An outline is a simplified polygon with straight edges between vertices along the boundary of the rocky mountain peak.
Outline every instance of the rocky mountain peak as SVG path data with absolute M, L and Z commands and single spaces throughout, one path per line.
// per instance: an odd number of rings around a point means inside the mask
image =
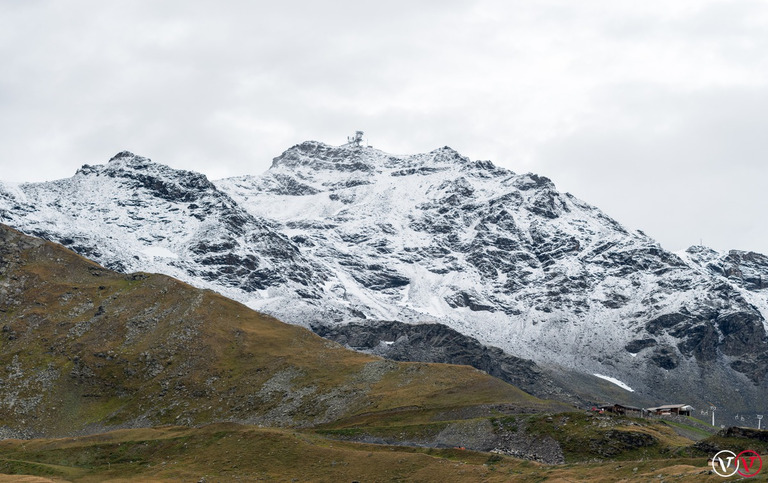
M 433 161 L 436 163 L 452 163 L 463 164 L 470 163 L 470 159 L 467 157 L 462 155 L 458 152 L 449 146 L 445 146 L 432 151 L 429 154 L 433 156 Z
M 166 165 L 154 162 L 149 158 L 137 155 L 129 151 L 122 151 L 111 158 L 106 165 L 84 165 L 76 172 L 76 176 L 104 176 L 118 180 L 126 184 L 129 189 L 145 189 L 154 196 L 171 201 L 191 202 L 199 199 L 201 194 L 217 189 L 204 174 L 191 171 L 174 169 Z
M 556 188 L 554 184 L 549 178 L 532 173 L 526 173 L 515 179 L 514 186 L 523 191 L 535 189 L 548 190 L 556 191 Z
M 125 150 L 118 153 L 112 157 L 109 161 L 110 162 L 128 158 L 134 158 L 138 157 L 143 159 L 147 159 L 148 158 L 143 158 L 139 156 L 137 156 L 133 153 L 127 150 Z
M 292 171 L 303 168 L 310 167 L 315 171 L 324 171 L 365 174 L 391 169 L 408 169 L 413 170 L 399 172 L 393 175 L 414 174 L 416 169 L 421 168 L 429 170 L 448 167 L 470 167 L 488 169 L 494 169 L 493 164 L 488 161 L 483 162 L 475 166 L 469 159 L 448 146 L 436 149 L 430 152 L 411 156 L 395 156 L 371 147 L 350 145 L 334 146 L 316 141 L 306 141 L 290 148 L 274 159 L 271 168 L 276 169 L 282 168 Z
M 174 169 L 122 152 L 105 166 L 86 167 L 76 180 L 20 186 L 19 192 L 0 197 L 0 219 L 27 231 L 58 241 L 113 267 L 160 271 L 206 287 L 218 287 L 252 306 L 297 324 L 345 324 L 362 320 L 394 320 L 411 323 L 438 322 L 515 356 L 618 378 L 641 394 L 662 391 L 676 399 L 694 393 L 725 405 L 730 388 L 697 383 L 702 377 L 740 382 L 745 405 L 761 399 L 768 372 L 766 348 L 768 258 L 744 252 L 717 253 L 701 248 L 674 255 L 640 232 L 630 232 L 597 208 L 557 190 L 549 178 L 531 173 L 519 175 L 485 161 L 471 161 L 448 146 L 421 154 L 397 156 L 364 146 L 334 146 L 311 140 L 285 150 L 265 174 L 209 182 L 203 175 Z M 152 255 L 166 249 L 177 257 Z
M 149 158 L 137 155 L 129 151 L 125 150 L 118 153 L 109 160 L 106 166 L 114 170 L 117 169 L 145 170 L 157 167 L 168 167 L 157 163 L 155 163 Z
M 372 159 L 377 151 L 372 148 L 360 146 L 333 146 L 317 141 L 305 141 L 290 148 L 274 159 L 271 168 L 293 168 L 310 166 L 314 169 L 335 171 L 337 170 L 349 172 L 356 171 L 370 171 L 374 169 Z
M 716 276 L 723 277 L 743 288 L 751 292 L 758 292 L 768 289 L 768 257 L 762 254 L 748 251 L 732 250 L 725 252 L 719 252 L 710 248 L 701 246 L 694 246 L 687 249 L 684 253 L 690 262 Z
M 154 163 L 148 158 L 136 155 L 129 151 L 125 150 L 116 154 L 110 158 L 106 166 L 111 168 L 113 172 L 120 169 L 145 169 Z M 106 167 L 103 165 L 96 165 L 84 164 L 81 168 L 76 171 L 76 175 L 88 176 L 89 175 L 97 175 L 103 172 Z

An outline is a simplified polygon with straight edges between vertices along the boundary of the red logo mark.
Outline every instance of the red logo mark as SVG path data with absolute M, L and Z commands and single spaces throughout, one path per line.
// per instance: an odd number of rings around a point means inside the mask
M 738 454 L 736 459 L 738 467 L 738 474 L 739 474 L 745 477 L 752 477 L 757 475 L 761 471 L 762 465 L 762 460 L 759 454 L 752 450 L 745 450 Z

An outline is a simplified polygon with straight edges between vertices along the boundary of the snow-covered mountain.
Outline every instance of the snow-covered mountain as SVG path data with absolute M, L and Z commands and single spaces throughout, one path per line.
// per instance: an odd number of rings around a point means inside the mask
M 249 214 L 226 194 L 220 191 L 203 175 L 194 172 L 175 170 L 127 152 L 120 152 L 105 165 L 92 166 L 84 165 L 72 178 L 46 183 L 0 185 L 0 219 L 19 227 L 28 233 L 60 243 L 114 270 L 160 272 L 243 299 L 250 294 L 259 299 L 266 290 L 287 295 L 306 294 L 318 298 L 322 293 L 303 289 L 328 277 L 321 268 L 302 255 L 298 246 L 276 230 L 271 222 Z
M 23 231 L 57 241 L 112 268 L 162 272 L 223 293 L 292 323 L 335 325 L 366 319 L 441 323 L 509 353 L 565 372 L 606 375 L 623 381 L 638 393 L 703 406 L 706 401 L 739 412 L 752 410 L 768 398 L 766 321 L 768 317 L 768 258 L 740 251 L 721 254 L 699 246 L 674 255 L 640 231 L 629 231 L 600 210 L 556 189 L 550 179 L 532 174 L 517 174 L 486 161 L 472 161 L 447 147 L 415 156 L 393 156 L 372 148 L 305 142 L 282 153 L 265 174 L 210 182 L 200 174 L 174 170 L 124 151 L 102 166 L 83 166 L 73 178 L 53 182 L 0 186 L 0 220 Z

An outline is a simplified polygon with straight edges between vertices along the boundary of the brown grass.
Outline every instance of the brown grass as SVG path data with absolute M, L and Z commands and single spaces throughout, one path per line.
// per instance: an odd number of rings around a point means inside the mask
M 216 424 L 200 428 L 171 427 L 120 431 L 86 437 L 28 441 L 8 440 L 0 443 L 0 473 L 8 460 L 25 461 L 39 469 L 58 468 L 58 473 L 44 475 L 57 481 L 61 478 L 77 482 L 116 481 L 197 481 L 204 476 L 207 481 L 253 481 L 257 480 L 337 482 L 343 481 L 388 482 L 394 481 L 425 482 L 583 481 L 598 482 L 675 480 L 683 482 L 720 481 L 716 476 L 708 475 L 705 458 L 613 462 L 548 466 L 497 455 L 453 449 L 412 448 L 330 441 L 309 433 L 293 430 L 258 428 L 226 424 Z
M 418 420 L 433 410 L 499 404 L 522 407 L 530 410 L 567 409 L 565 405 L 539 400 L 510 385 L 467 366 L 417 363 L 388 363 L 379 358 L 347 350 L 300 327 L 285 324 L 210 291 L 200 290 L 163 275 L 140 274 L 127 276 L 107 270 L 59 246 L 46 242 L 5 256 L 20 259 L 3 276 L 22 292 L 0 309 L 0 325 L 9 328 L 0 339 L 0 367 L 17 367 L 22 375 L 0 390 L 17 397 L 15 404 L 0 406 L 0 425 L 50 435 L 99 431 L 123 425 L 201 424 L 228 420 L 285 426 L 310 426 L 372 413 L 386 414 L 396 408 L 417 408 L 409 414 Z M 0 228 L 6 249 L 25 237 L 11 230 Z

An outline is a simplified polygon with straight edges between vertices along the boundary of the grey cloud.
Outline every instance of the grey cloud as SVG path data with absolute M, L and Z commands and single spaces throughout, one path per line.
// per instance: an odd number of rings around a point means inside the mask
M 768 252 L 758 220 L 766 209 L 754 194 L 767 173 L 757 162 L 764 149 L 767 41 L 764 25 L 768 9 L 759 1 L 612 2 L 522 1 L 331 2 L 285 1 L 179 2 L 42 1 L 1 3 L 0 10 L 0 179 L 20 181 L 70 177 L 81 163 L 103 163 L 124 148 L 173 166 L 205 172 L 212 178 L 263 171 L 283 149 L 309 138 L 339 144 L 354 130 L 363 128 L 374 146 L 396 153 L 422 152 L 447 144 L 473 158 L 488 159 L 517 171 L 537 171 L 631 225 L 648 230 L 670 248 L 681 248 L 701 238 L 719 248 L 744 247 Z
M 616 86 L 609 92 L 603 92 L 602 101 L 615 103 L 612 108 L 598 111 L 614 113 L 604 118 L 593 119 L 571 134 L 550 142 L 541 152 L 541 167 L 553 176 L 560 186 L 605 209 L 612 215 L 658 238 L 667 248 L 678 250 L 701 241 L 718 249 L 737 248 L 768 252 L 768 224 L 763 223 L 761 214 L 768 211 L 768 201 L 764 195 L 768 166 L 764 159 L 768 142 L 762 134 L 768 127 L 768 93 L 761 89 L 713 89 L 694 94 L 640 86 Z

